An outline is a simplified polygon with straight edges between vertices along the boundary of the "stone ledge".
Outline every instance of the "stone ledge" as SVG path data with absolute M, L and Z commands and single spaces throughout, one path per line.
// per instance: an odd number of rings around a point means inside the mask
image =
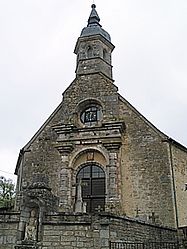
M 18 241 L 14 248 L 17 249 L 38 249 L 39 247 L 37 243 L 38 242 L 33 241 L 29 241 L 28 239 L 28 241 L 24 240 L 25 241 Z
M 81 214 L 63 213 L 47 214 L 44 221 L 43 220 L 43 224 L 56 225 L 66 224 L 69 225 L 78 225 L 76 224 L 85 225 L 90 224 L 96 221 L 97 222 L 102 225 L 108 225 L 114 221 L 115 220 L 119 221 L 130 222 L 145 225 L 149 227 L 153 227 L 166 230 L 172 231 L 176 231 L 176 229 L 158 224 L 152 224 L 148 222 L 139 220 L 125 216 L 121 216 L 117 215 L 107 212 L 100 212 L 102 213 L 92 214 Z

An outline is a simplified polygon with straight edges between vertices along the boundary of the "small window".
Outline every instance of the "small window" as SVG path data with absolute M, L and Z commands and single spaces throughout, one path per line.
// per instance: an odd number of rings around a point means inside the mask
M 91 46 L 89 46 L 87 50 L 87 58 L 93 57 L 93 50 Z
M 103 59 L 106 60 L 107 60 L 107 52 L 105 48 L 103 51 Z
M 101 108 L 97 106 L 91 106 L 87 108 L 81 113 L 81 122 L 86 125 L 89 126 L 91 126 L 97 124 L 97 122 L 101 120 Z
M 93 212 L 104 211 L 105 203 L 105 174 L 101 167 L 98 166 L 93 163 L 88 165 L 84 167 L 78 172 L 77 177 L 77 182 L 78 184 L 81 180 L 82 190 L 82 198 L 83 200 L 86 204 L 86 211 L 89 212 Z

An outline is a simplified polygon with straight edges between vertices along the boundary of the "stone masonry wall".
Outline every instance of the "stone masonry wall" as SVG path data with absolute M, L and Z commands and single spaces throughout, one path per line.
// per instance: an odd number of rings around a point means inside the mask
M 13 245 L 16 243 L 17 233 L 18 224 L 19 220 L 19 213 L 0 213 L 0 249 L 13 249 Z
M 96 75 L 78 77 L 64 93 L 62 103 L 59 108 L 48 120 L 37 134 L 24 148 L 25 153 L 22 159 L 22 169 L 18 169 L 19 179 L 21 179 L 20 190 L 27 187 L 32 180 L 34 174 L 40 174 L 47 175 L 49 179 L 49 185 L 52 189 L 52 193 L 66 204 L 66 211 L 72 210 L 71 197 L 70 181 L 68 177 L 67 169 L 68 165 L 67 164 L 71 158 L 71 154 L 62 157 L 56 147 L 58 137 L 56 133 L 53 129 L 54 126 L 58 124 L 70 124 L 76 126 L 80 126 L 81 124 L 77 122 L 77 117 L 81 114 L 76 112 L 79 103 L 86 99 L 96 99 L 101 102 L 103 109 L 103 122 L 116 121 L 118 117 L 118 103 L 117 88 L 112 83 L 112 82 L 103 76 L 94 74 Z M 65 162 L 64 158 L 68 158 Z
M 84 215 L 68 216 L 59 215 L 55 216 L 47 216 L 48 221 L 44 222 L 43 249 L 55 248 L 78 249 L 78 248 L 85 249 L 89 248 L 98 249 L 109 249 L 109 241 L 143 242 L 152 241 L 176 241 L 176 230 L 172 229 L 164 228 L 157 226 L 150 225 L 130 219 L 115 216 L 105 215 L 100 215 L 94 216 Z
M 82 101 L 96 99 L 101 102 L 103 115 L 103 122 L 108 122 L 117 120 L 119 116 L 118 105 L 118 100 L 117 87 L 113 83 L 113 82 L 102 75 L 98 74 L 92 74 L 90 75 L 85 75 L 77 77 L 75 80 L 63 94 L 63 100 L 65 107 L 65 113 L 70 114 L 65 116 L 63 122 L 73 124 L 78 125 L 77 121 L 77 117 L 80 113 L 75 112 L 77 111 L 78 104 L 82 102 Z
M 151 217 L 154 212 L 154 222 L 167 225 L 171 227 L 175 227 L 175 217 L 173 205 L 172 186 L 172 179 L 170 169 L 170 159 L 168 151 L 167 144 L 163 142 L 165 136 L 153 126 L 140 114 L 133 108 L 131 107 L 129 103 L 121 99 L 120 112 L 120 118 L 124 120 L 126 127 L 126 131 L 123 139 L 123 143 L 121 149 L 121 170 L 122 194 L 124 213 L 131 217 L 138 217 L 139 219 L 148 220 L 152 223 Z
M 59 177 L 61 169 L 61 158 L 58 151 L 55 147 L 56 138 L 57 136 L 55 132 L 53 131 L 52 126 L 57 123 L 61 121 L 63 114 L 63 106 L 61 107 L 51 116 L 47 122 L 37 134 L 31 140 L 24 148 L 24 154 L 22 158 L 22 163 L 18 171 L 18 175 L 19 175 L 18 179 L 21 179 L 19 189 L 17 194 L 25 188 L 32 182 L 34 174 L 43 174 L 48 176 L 49 181 L 49 185 L 52 189 L 52 191 L 57 197 L 60 190 L 60 177 Z
M 164 228 L 164 227 L 152 225 L 125 217 L 112 216 L 108 214 L 90 215 L 75 215 L 58 213 L 54 215 L 46 215 L 46 219 L 43 223 L 42 228 L 43 233 L 39 248 L 46 249 L 59 249 L 63 248 L 70 249 L 86 249 L 90 248 L 95 249 L 109 249 L 109 241 L 115 242 L 119 241 L 132 242 L 144 242 L 153 241 L 161 242 L 166 241 L 175 242 L 177 234 L 175 229 Z M 0 214 L 0 249 L 14 249 L 16 241 L 18 222 L 18 214 Z

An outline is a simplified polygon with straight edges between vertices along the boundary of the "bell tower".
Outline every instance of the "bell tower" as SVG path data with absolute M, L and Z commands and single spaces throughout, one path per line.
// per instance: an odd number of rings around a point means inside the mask
M 77 55 L 76 75 L 84 75 L 88 74 L 101 73 L 108 77 L 108 78 L 112 79 L 112 71 L 111 58 L 111 54 L 114 48 L 114 46 L 111 42 L 110 36 L 102 27 L 100 23 L 100 19 L 97 13 L 95 4 L 92 4 L 92 8 L 91 13 L 89 17 L 87 27 L 83 28 L 80 36 L 77 41 L 74 53 Z

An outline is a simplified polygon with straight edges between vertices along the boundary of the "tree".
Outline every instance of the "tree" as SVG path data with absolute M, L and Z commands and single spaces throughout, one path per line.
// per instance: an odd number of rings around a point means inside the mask
M 8 209 L 13 207 L 14 203 L 15 191 L 15 186 L 12 180 L 10 179 L 6 179 L 5 177 L 1 176 L 0 177 L 0 208 Z

